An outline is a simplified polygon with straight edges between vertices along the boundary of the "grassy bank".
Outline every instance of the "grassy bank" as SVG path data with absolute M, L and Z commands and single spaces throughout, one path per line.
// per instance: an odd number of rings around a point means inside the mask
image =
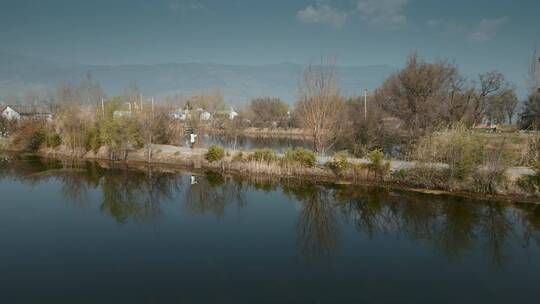
M 230 151 L 215 146 L 208 149 L 193 149 L 164 145 L 154 145 L 150 164 L 146 155 L 147 149 L 134 150 L 129 152 L 126 159 L 116 162 L 144 166 L 150 165 L 170 169 L 209 170 L 223 173 L 236 174 L 246 177 L 292 178 L 305 180 L 362 185 L 371 185 L 412 190 L 418 192 L 437 194 L 448 194 L 486 199 L 540 203 L 540 183 L 538 177 L 525 174 L 491 179 L 491 175 L 474 173 L 464 179 L 451 179 L 449 168 L 435 164 L 410 163 L 406 166 L 398 166 L 385 159 L 380 151 L 375 151 L 370 154 L 367 160 L 361 161 L 349 158 L 344 154 L 338 154 L 324 163 L 320 163 L 312 152 L 301 149 L 287 152 L 283 155 L 278 155 L 273 151 L 268 149 L 249 151 Z M 73 151 L 62 145 L 55 148 L 42 147 L 35 153 L 41 156 L 60 159 L 73 158 L 110 162 L 108 148 L 102 147 L 96 151 Z

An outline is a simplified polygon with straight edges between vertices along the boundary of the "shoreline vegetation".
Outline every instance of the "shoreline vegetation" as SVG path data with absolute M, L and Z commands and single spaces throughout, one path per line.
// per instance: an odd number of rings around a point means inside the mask
M 108 148 L 102 147 L 97 151 L 74 151 L 63 145 L 54 148 L 42 147 L 33 153 L 14 149 L 10 142 L 4 139 L 0 141 L 0 149 L 8 153 L 24 154 L 65 161 L 94 161 L 105 163 L 132 166 L 139 168 L 150 166 L 157 169 L 177 172 L 186 171 L 211 171 L 226 175 L 237 175 L 248 178 L 293 179 L 300 181 L 320 182 L 395 189 L 435 195 L 446 195 L 487 200 L 522 202 L 540 204 L 540 195 L 538 191 L 540 171 L 525 167 L 507 167 L 502 178 L 494 182 L 493 188 L 470 185 L 479 184 L 478 177 L 472 177 L 466 181 L 442 183 L 440 179 L 451 171 L 446 163 L 425 163 L 385 160 L 382 152 L 375 150 L 365 159 L 352 158 L 341 152 L 332 157 L 319 157 L 309 150 L 301 149 L 289 150 L 282 154 L 276 154 L 273 150 L 263 149 L 248 151 L 237 151 L 227 150 L 214 145 L 208 149 L 198 148 L 192 149 L 167 145 L 152 145 L 153 159 L 149 162 L 146 156 L 147 148 L 130 151 L 125 160 L 111 160 Z M 421 180 L 425 178 L 437 180 L 440 184 L 428 184 Z M 478 168 L 479 173 L 490 169 Z

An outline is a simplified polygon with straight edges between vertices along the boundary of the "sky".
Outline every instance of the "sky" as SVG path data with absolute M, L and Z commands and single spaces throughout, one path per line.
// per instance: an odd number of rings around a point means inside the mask
M 523 82 L 526 74 L 527 63 L 534 47 L 540 44 L 540 1 L 536 0 L 278 0 L 97 0 L 88 1 L 68 0 L 0 0 L 0 51 L 20 54 L 57 61 L 87 64 L 149 64 L 175 62 L 207 62 L 229 64 L 256 65 L 288 62 L 304 64 L 318 60 L 322 57 L 332 57 L 341 65 L 383 65 L 402 67 L 409 54 L 416 52 L 426 60 L 447 59 L 455 62 L 465 74 L 472 75 L 498 69 L 514 82 Z

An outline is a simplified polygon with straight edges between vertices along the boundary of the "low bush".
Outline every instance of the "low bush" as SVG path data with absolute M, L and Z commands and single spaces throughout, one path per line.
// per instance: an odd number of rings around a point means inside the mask
M 328 167 L 338 175 L 342 176 L 345 173 L 349 166 L 348 156 L 345 152 L 341 152 L 334 154 L 333 159 L 333 160 L 328 162 L 326 165 Z
M 390 171 L 390 162 L 384 160 L 384 155 L 383 150 L 377 149 L 372 151 L 367 155 L 369 160 L 367 167 L 370 173 L 373 173 L 376 178 L 383 179 Z
M 529 176 L 524 176 L 519 179 L 517 183 L 520 188 L 525 191 L 529 195 L 537 196 L 540 195 L 540 161 L 536 163 L 532 166 L 532 167 L 535 172 L 535 175 Z
M 244 157 L 244 155 L 242 151 L 241 151 L 237 153 L 236 153 L 233 158 L 234 163 L 235 162 L 239 162 L 243 161 Z
M 16 148 L 20 150 L 31 152 L 36 152 L 41 146 L 44 143 L 46 135 L 45 133 L 43 124 L 33 121 L 28 120 L 22 123 L 20 127 L 15 133 L 13 139 L 13 143 Z
M 448 164 L 449 168 L 449 177 L 450 181 L 455 180 L 464 180 L 476 171 L 478 166 L 482 163 L 482 157 L 483 153 L 481 144 L 466 127 L 460 125 L 453 128 L 447 129 L 441 132 L 436 132 L 422 137 L 417 144 L 413 152 L 412 159 L 422 162 L 440 162 Z
M 56 148 L 61 145 L 61 138 L 59 134 L 55 132 L 49 132 L 51 133 L 47 133 L 45 139 L 46 146 L 49 148 Z
M 302 148 L 298 148 L 294 150 L 287 150 L 285 153 L 283 160 L 287 163 L 297 163 L 305 167 L 312 167 L 315 165 L 316 161 L 316 156 L 314 152 Z
M 476 192 L 490 194 L 497 194 L 497 188 L 502 185 L 506 185 L 508 181 L 506 174 L 506 168 L 497 168 L 490 167 L 479 169 L 473 176 L 473 191 Z
M 498 189 L 501 187 L 506 187 L 508 184 L 508 179 L 506 175 L 506 172 L 509 166 L 510 160 L 510 154 L 506 148 L 506 138 L 502 136 L 502 141 L 496 145 L 493 149 L 484 149 L 483 156 L 482 166 L 478 168 L 472 176 L 472 181 L 473 191 L 481 193 L 496 194 Z
M 255 150 L 251 155 L 250 153 L 249 159 L 250 161 L 270 163 L 276 161 L 278 158 L 275 151 L 271 149 L 257 149 L 259 150 Z
M 224 158 L 225 154 L 225 152 L 223 148 L 218 146 L 213 146 L 209 147 L 207 152 L 205 156 L 206 160 L 210 161 L 208 162 L 213 162 L 222 160 Z
M 411 186 L 417 186 L 428 189 L 447 189 L 448 183 L 448 170 L 426 165 L 418 165 L 414 167 L 406 169 L 401 169 L 394 172 L 391 174 L 393 180 Z

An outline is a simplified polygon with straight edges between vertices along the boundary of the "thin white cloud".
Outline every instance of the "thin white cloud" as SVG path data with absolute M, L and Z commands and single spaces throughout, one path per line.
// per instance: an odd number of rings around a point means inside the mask
M 331 26 L 335 28 L 340 28 L 347 22 L 348 14 L 333 7 L 323 1 L 318 1 L 313 5 L 309 5 L 305 8 L 301 10 L 297 13 L 297 19 L 303 23 L 320 24 L 326 24 Z
M 492 39 L 496 34 L 499 29 L 507 23 L 509 22 L 509 18 L 506 16 L 494 19 L 482 19 L 480 23 L 475 27 L 473 29 L 470 33 L 468 37 L 470 42 L 477 43 L 483 43 L 488 41 Z
M 411 1 L 407 0 L 361 0 L 357 2 L 357 9 L 363 20 L 374 26 L 386 28 L 398 28 L 407 25 L 407 17 L 404 13 L 405 6 Z

